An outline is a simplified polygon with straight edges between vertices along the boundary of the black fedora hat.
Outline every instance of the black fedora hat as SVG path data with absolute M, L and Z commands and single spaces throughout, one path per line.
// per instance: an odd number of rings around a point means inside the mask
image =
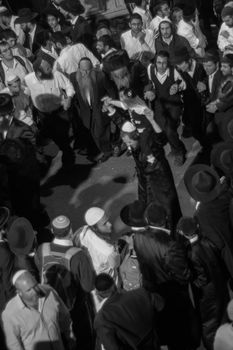
M 103 70 L 108 73 L 110 73 L 123 67 L 128 67 L 130 60 L 128 55 L 126 51 L 124 50 L 117 50 L 119 51 L 115 51 L 109 54 L 103 62 Z
M 138 200 L 137 200 L 132 203 L 123 207 L 123 208 L 120 213 L 120 217 L 123 223 L 128 226 L 133 227 L 142 228 L 147 226 L 147 223 L 145 217 L 144 219 L 145 204 Z
M 0 115 L 2 116 L 10 114 L 13 112 L 14 108 L 12 97 L 8 94 L 6 93 L 1 93 L 0 96 Z
M 173 64 L 171 65 L 176 65 L 180 64 L 185 61 L 188 61 L 190 59 L 190 55 L 187 48 L 185 47 L 181 47 L 176 49 L 175 48 L 174 55 L 174 56 L 171 63 Z
M 10 216 L 10 210 L 6 207 L 2 206 L 1 208 L 0 206 L 0 229 L 2 229 L 8 221 Z
M 18 11 L 18 18 L 16 18 L 15 23 L 15 24 L 19 24 L 26 23 L 30 22 L 38 16 L 38 13 L 34 12 L 32 12 L 30 8 L 23 8 Z
M 201 202 L 206 203 L 213 200 L 219 196 L 221 190 L 221 186 L 219 177 L 217 173 L 214 169 L 209 166 L 202 164 L 195 164 L 197 165 L 190 166 L 185 173 L 184 178 L 184 182 L 187 190 L 191 197 L 197 201 Z
M 166 227 L 168 219 L 166 211 L 163 207 L 159 205 L 154 202 L 151 202 L 147 207 L 144 214 L 146 220 L 149 226 L 154 227 Z
M 219 142 L 221 143 L 215 145 L 211 153 L 211 162 L 214 166 L 214 167 L 219 169 L 222 170 L 225 175 L 229 175 L 229 174 L 233 173 L 233 142 L 227 141 L 229 142 Z
M 26 218 L 22 217 L 17 217 L 12 223 L 7 234 L 8 243 L 11 251 L 15 254 L 18 255 L 26 255 L 30 253 L 32 249 L 35 238 L 35 233 L 31 224 Z
M 85 8 L 84 7 L 79 0 L 65 0 L 61 2 L 59 6 L 64 10 L 75 15 L 80 15 L 84 13 L 85 12 Z

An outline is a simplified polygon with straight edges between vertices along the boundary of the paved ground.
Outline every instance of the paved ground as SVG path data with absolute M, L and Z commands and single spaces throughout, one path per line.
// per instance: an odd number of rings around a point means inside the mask
M 112 158 L 100 165 L 94 166 L 87 161 L 85 157 L 77 156 L 75 168 L 71 173 L 66 173 L 56 169 L 60 167 L 60 159 L 58 158 L 52 171 L 57 173 L 54 175 L 50 175 L 46 183 L 42 188 L 42 202 L 45 206 L 51 219 L 59 214 L 63 214 L 69 216 L 73 224 L 73 228 L 76 229 L 84 224 L 83 219 L 84 213 L 89 207 L 94 206 L 104 207 L 108 212 L 117 232 L 122 231 L 125 227 L 119 219 L 119 213 L 122 207 L 128 203 L 132 202 L 137 196 L 137 180 L 135 176 L 134 162 L 132 158 L 124 155 L 119 158 Z M 185 141 L 188 152 L 188 158 L 184 166 L 180 167 L 174 167 L 168 155 L 169 161 L 171 165 L 182 209 L 184 215 L 190 215 L 193 213 L 194 205 L 191 201 L 184 187 L 183 180 L 184 173 L 197 151 L 197 146 L 191 138 Z M 168 146 L 165 152 L 169 153 Z

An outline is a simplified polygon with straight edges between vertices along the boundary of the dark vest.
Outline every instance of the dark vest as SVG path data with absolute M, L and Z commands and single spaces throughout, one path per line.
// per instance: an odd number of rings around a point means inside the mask
M 174 104 L 181 103 L 181 99 L 179 94 L 172 95 L 171 96 L 169 92 L 172 85 L 176 82 L 174 78 L 174 68 L 169 68 L 170 73 L 163 84 L 161 84 L 157 77 L 155 73 L 155 66 L 151 64 L 150 70 L 151 80 L 153 83 L 155 88 L 157 99 L 162 103 Z

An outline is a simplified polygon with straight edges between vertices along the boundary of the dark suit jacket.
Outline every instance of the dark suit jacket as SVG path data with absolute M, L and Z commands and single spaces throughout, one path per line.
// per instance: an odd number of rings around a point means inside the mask
M 79 16 L 74 26 L 72 27 L 71 32 L 71 36 L 73 43 L 81 43 L 85 45 L 88 49 L 92 50 L 93 42 L 93 36 L 91 28 L 87 20 L 85 19 L 81 16 Z
M 12 275 L 14 272 L 14 256 L 9 249 L 7 243 L 1 240 L 0 245 L 0 312 L 2 311 L 6 304 L 14 295 L 14 288 L 12 285 L 11 281 Z
M 96 316 L 94 324 L 97 334 L 98 339 L 105 348 L 109 350 L 132 349 L 139 349 L 139 346 L 143 340 L 150 334 L 152 334 L 155 326 L 155 309 L 161 309 L 161 298 L 157 296 L 157 305 L 153 308 L 151 299 L 148 293 L 142 288 L 127 292 L 117 292 L 106 301 L 101 309 Z M 159 345 L 158 348 L 155 343 L 151 349 L 155 350 L 159 349 Z
M 223 77 L 222 72 L 218 69 L 214 76 L 213 81 L 212 90 L 210 94 L 209 92 L 209 102 L 215 101 L 216 100 L 218 96 L 218 92 L 223 79 Z M 208 84 L 207 85 L 208 87 Z

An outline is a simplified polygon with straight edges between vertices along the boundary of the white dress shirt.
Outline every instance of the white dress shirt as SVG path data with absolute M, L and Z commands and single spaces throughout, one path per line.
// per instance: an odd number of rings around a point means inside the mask
M 25 67 L 26 65 L 27 71 L 25 68 L 18 60 L 14 58 L 13 61 L 13 66 L 14 67 L 10 68 L 6 65 L 5 65 L 3 61 L 1 62 L 5 75 L 5 84 L 6 86 L 7 78 L 13 75 L 15 75 L 19 77 L 21 81 L 22 82 L 23 82 L 26 75 L 30 72 L 32 72 L 32 66 L 30 62 L 29 64 L 22 56 L 20 57 L 25 63 Z M 28 65 L 26 64 L 28 63 Z
M 189 23 L 185 22 L 182 18 L 178 24 L 177 31 L 178 36 L 179 35 L 182 36 L 187 39 L 191 47 L 196 51 L 197 51 L 199 43 L 199 40 L 194 31 L 194 27 Z
M 229 45 L 233 45 L 233 27 L 231 28 L 229 27 L 223 22 L 220 28 L 218 36 L 217 44 L 220 51 L 221 51 L 225 54 L 229 53 L 233 53 L 233 49 L 230 50 L 225 48 Z M 225 32 L 229 34 L 228 38 L 227 38 L 222 34 Z
M 25 78 L 25 82 L 28 89 L 34 105 L 39 111 L 47 113 L 57 110 L 61 107 L 61 101 L 64 96 L 63 92 L 64 90 L 67 97 L 72 97 L 75 93 L 73 86 L 67 77 L 61 73 L 55 70 L 54 74 L 54 78 L 50 80 L 39 80 L 36 76 L 35 72 L 28 74 Z
M 54 69 L 57 70 L 61 70 L 64 74 L 68 74 L 69 75 L 72 73 L 77 71 L 81 58 L 86 57 L 90 59 L 94 67 L 95 66 L 100 64 L 100 63 L 98 59 L 92 54 L 92 52 L 87 49 L 83 44 L 79 43 L 71 46 L 69 45 L 62 50 L 60 54 L 54 65 Z
M 144 52 L 151 52 L 152 55 L 156 54 L 155 53 L 155 49 L 154 36 L 152 31 L 148 29 L 149 30 L 142 31 L 146 34 L 145 37 L 144 43 L 142 45 L 138 38 L 132 35 L 132 31 L 130 30 L 127 31 L 121 35 L 121 42 L 122 48 L 126 50 L 128 54 L 129 58 L 135 58 L 140 59 L 140 57 L 143 53 Z

